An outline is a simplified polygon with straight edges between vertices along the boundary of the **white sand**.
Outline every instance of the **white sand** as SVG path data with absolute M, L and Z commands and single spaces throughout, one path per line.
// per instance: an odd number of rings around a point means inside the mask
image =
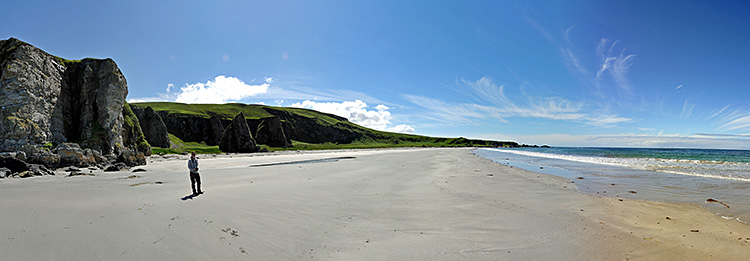
M 396 150 L 278 153 L 263 156 L 201 159 L 201 173 L 205 194 L 188 200 L 180 199 L 191 193 L 185 160 L 152 163 L 144 167 L 149 172 L 96 172 L 97 176 L 64 177 L 60 176 L 0 180 L 0 252 L 3 260 L 230 260 L 239 259 L 272 260 L 332 259 L 345 260 L 513 260 L 698 259 L 738 259 L 748 252 L 749 226 L 716 216 L 697 206 L 602 198 L 577 193 L 567 180 L 500 165 L 474 156 L 469 149 L 402 149 Z M 344 156 L 357 157 L 334 162 L 248 167 L 253 164 L 319 159 Z M 123 179 L 134 174 L 140 178 Z

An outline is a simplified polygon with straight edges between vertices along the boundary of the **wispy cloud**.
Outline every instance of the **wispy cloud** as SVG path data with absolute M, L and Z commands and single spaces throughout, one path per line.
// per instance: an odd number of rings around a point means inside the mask
M 531 27 L 541 34 L 552 44 L 557 47 L 566 65 L 573 75 L 592 87 L 596 95 L 605 98 L 609 98 L 619 103 L 623 103 L 620 98 L 632 99 L 633 95 L 632 87 L 628 76 L 630 67 L 632 66 L 636 55 L 626 53 L 626 49 L 618 46 L 619 40 L 612 41 L 606 38 L 600 38 L 594 52 L 579 52 L 580 48 L 576 47 L 571 40 L 575 27 L 575 25 L 567 27 L 565 31 L 561 33 L 562 37 L 557 34 L 551 33 L 540 25 L 537 21 L 524 14 L 524 18 Z M 598 57 L 601 62 L 595 66 L 587 65 L 581 62 L 588 59 L 581 59 L 581 57 L 585 58 L 594 57 Z
M 731 105 L 727 105 L 708 118 L 711 119 L 715 119 L 715 124 L 718 125 L 717 130 L 720 131 L 750 131 L 750 108 L 746 107 L 738 108 L 734 108 L 733 109 Z
M 601 61 L 600 69 L 597 71 L 596 78 L 596 82 L 601 88 L 605 83 L 605 75 L 609 75 L 622 94 L 632 96 L 632 88 L 629 83 L 628 74 L 629 68 L 632 66 L 635 55 L 631 54 L 625 54 L 625 49 L 621 49 L 620 52 L 616 51 L 617 44 L 620 40 L 614 41 L 605 38 L 601 38 L 596 50 L 597 55 Z
M 497 85 L 491 78 L 483 77 L 475 81 L 460 80 L 456 83 L 466 89 L 470 90 L 469 94 L 484 104 L 464 103 L 450 103 L 426 97 L 411 95 L 403 95 L 405 99 L 419 106 L 430 110 L 431 120 L 453 124 L 471 124 L 477 119 L 493 118 L 502 122 L 508 123 L 508 118 L 516 117 L 521 118 L 535 118 L 579 122 L 595 126 L 608 127 L 618 123 L 629 122 L 631 119 L 615 115 L 586 113 L 584 108 L 584 104 L 557 97 L 526 97 L 524 102 L 508 98 L 505 94 L 503 85 Z
M 691 116 L 694 108 L 697 105 L 693 103 L 688 102 L 690 101 L 686 99 L 684 102 L 683 108 L 681 113 L 679 117 L 682 118 L 687 118 Z
M 685 85 L 681 84 L 679 85 L 674 89 L 677 90 L 681 89 L 681 88 Z

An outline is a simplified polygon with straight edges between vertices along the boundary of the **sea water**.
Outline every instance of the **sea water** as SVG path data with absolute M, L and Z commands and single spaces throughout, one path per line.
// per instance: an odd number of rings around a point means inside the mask
M 595 195 L 670 202 L 700 204 L 727 219 L 734 219 L 744 223 L 750 222 L 750 151 L 744 150 L 673 149 L 625 148 L 582 148 L 556 147 L 545 148 L 479 149 L 475 151 L 478 156 L 492 160 L 500 164 L 508 165 L 532 171 L 560 176 L 568 179 L 581 192 Z M 705 202 L 709 198 L 726 203 L 729 207 L 713 202 Z

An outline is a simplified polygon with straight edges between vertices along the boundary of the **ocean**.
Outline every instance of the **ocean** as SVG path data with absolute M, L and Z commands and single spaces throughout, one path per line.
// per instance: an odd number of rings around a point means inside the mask
M 732 219 L 745 223 L 750 222 L 750 150 L 675 149 L 633 148 L 589 148 L 555 147 L 547 148 L 477 149 L 474 154 L 500 164 L 513 166 L 535 172 L 556 175 L 569 179 L 579 192 L 595 195 L 667 202 L 700 204 L 711 211 L 727 219 Z M 712 199 L 725 203 L 729 208 L 719 203 L 706 201 Z

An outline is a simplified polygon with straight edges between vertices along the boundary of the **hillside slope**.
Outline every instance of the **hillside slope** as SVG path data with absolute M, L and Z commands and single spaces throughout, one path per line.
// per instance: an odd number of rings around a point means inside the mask
M 226 127 L 234 116 L 241 112 L 244 114 L 253 135 L 258 140 L 258 144 L 263 144 L 272 147 L 289 147 L 296 145 L 328 144 L 332 147 L 353 147 L 380 147 L 413 146 L 472 146 L 515 147 L 519 145 L 514 142 L 505 142 L 459 138 L 442 138 L 380 131 L 367 128 L 350 122 L 345 118 L 308 109 L 232 103 L 228 104 L 188 104 L 165 102 L 130 103 L 134 111 L 141 111 L 150 107 L 163 118 L 169 132 L 181 140 L 192 142 L 201 142 L 207 145 L 216 145 L 220 135 L 217 131 Z

